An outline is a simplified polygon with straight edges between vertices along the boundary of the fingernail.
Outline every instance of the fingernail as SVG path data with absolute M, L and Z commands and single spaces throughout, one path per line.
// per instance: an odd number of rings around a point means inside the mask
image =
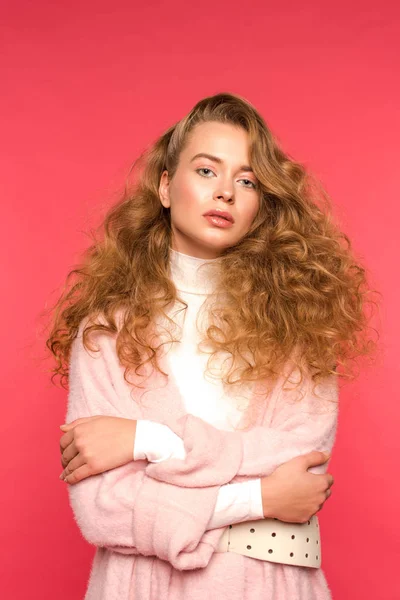
M 61 428 L 62 430 L 66 428 L 67 426 L 68 425 L 64 424 L 60 426 L 60 430 Z
M 63 472 L 59 477 L 59 479 L 63 480 L 64 478 Z

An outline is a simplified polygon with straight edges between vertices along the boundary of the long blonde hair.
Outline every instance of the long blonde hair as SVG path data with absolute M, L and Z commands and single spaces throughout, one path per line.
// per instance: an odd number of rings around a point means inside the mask
M 221 93 L 200 100 L 185 117 L 165 131 L 133 164 L 121 197 L 108 211 L 84 254 L 80 265 L 68 273 L 64 291 L 52 309 L 51 329 L 46 345 L 56 359 L 52 379 L 58 375 L 64 388 L 68 382 L 70 349 L 82 319 L 91 317 L 84 331 L 84 345 L 91 330 L 101 330 L 117 336 L 117 352 L 127 380 L 131 368 L 138 374 L 141 366 L 150 363 L 162 373 L 158 361 L 161 344 L 154 343 L 152 325 L 171 303 L 182 302 L 169 275 L 169 259 L 171 244 L 170 211 L 162 206 L 158 191 L 161 174 L 166 169 L 172 179 L 189 135 L 198 124 L 215 121 L 242 127 L 249 135 L 251 165 L 260 184 L 261 198 L 259 210 L 246 236 L 235 245 L 224 250 L 218 260 L 220 271 L 217 293 L 222 291 L 227 302 L 212 311 L 206 339 L 213 349 L 210 360 L 220 351 L 228 352 L 232 359 L 231 367 L 222 380 L 226 385 L 277 376 L 284 362 L 296 351 L 296 363 L 302 376 L 310 371 L 315 383 L 329 374 L 337 373 L 344 378 L 352 378 L 351 363 L 357 356 L 372 354 L 376 345 L 368 334 L 367 302 L 372 304 L 364 267 L 354 258 L 349 239 L 333 221 L 328 195 L 303 166 L 283 152 L 262 117 L 250 103 L 238 95 Z M 123 314 L 122 322 L 117 323 L 116 314 Z

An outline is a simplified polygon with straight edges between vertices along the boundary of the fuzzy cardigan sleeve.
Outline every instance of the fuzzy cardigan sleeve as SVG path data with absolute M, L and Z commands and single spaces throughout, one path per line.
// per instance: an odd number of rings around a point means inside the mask
M 313 390 L 311 377 L 305 377 L 299 388 L 295 389 L 294 368 L 291 372 L 288 362 L 289 383 L 284 387 L 279 381 L 274 390 L 272 401 L 275 407 L 271 426 L 258 425 L 247 431 L 221 431 L 194 415 L 188 414 L 168 424 L 182 438 L 186 452 L 184 461 L 173 457 L 159 463 L 151 463 L 146 469 L 146 473 L 157 480 L 173 483 L 180 486 L 195 485 L 199 487 L 224 483 L 231 477 L 235 482 L 247 477 L 260 477 L 270 475 L 278 466 L 299 455 L 305 454 L 313 450 L 331 452 L 336 436 L 338 420 L 338 375 L 330 375 Z M 328 466 L 328 462 L 308 470 L 316 474 L 326 473 Z
M 299 402 L 294 401 L 294 394 L 277 386 L 274 417 L 270 427 L 258 426 L 246 432 L 230 432 L 218 430 L 210 424 L 190 414 L 167 423 L 183 440 L 187 457 L 183 460 L 172 458 L 159 463 L 134 462 L 87 479 L 68 487 L 71 506 L 78 525 L 87 541 L 98 546 L 105 546 L 118 552 L 157 556 L 181 570 L 206 567 L 222 534 L 222 529 L 206 530 L 214 511 L 220 486 L 236 480 L 268 475 L 279 465 L 296 456 L 315 449 L 330 450 L 333 445 L 336 428 L 337 405 L 329 402 L 327 407 L 311 392 L 310 383 L 307 379 L 302 387 L 304 398 Z M 136 419 L 140 418 L 123 378 L 123 372 L 115 350 L 115 342 L 110 335 L 96 335 L 96 344 L 100 351 L 91 355 L 84 347 L 80 336 L 74 340 L 70 360 L 70 389 L 66 422 L 80 417 L 102 414 Z M 337 395 L 337 383 L 335 375 L 321 386 L 322 397 L 335 400 Z M 326 472 L 326 464 L 312 468 L 316 472 Z
M 148 463 L 144 461 L 132 461 L 126 465 L 85 479 L 68 487 L 70 503 L 76 521 L 85 539 L 94 545 L 107 547 L 116 552 L 156 556 L 171 563 L 175 568 L 181 570 L 205 567 L 208 563 L 223 529 L 206 531 L 207 525 L 214 511 L 219 489 L 218 485 L 199 488 L 192 486 L 183 488 L 167 482 L 159 481 L 147 475 L 145 468 Z M 115 349 L 115 342 L 111 336 L 104 334 L 96 335 L 95 344 L 100 351 L 92 353 L 86 350 L 79 335 L 73 342 L 70 357 L 70 370 L 68 404 L 66 422 L 82 417 L 98 414 L 136 418 L 133 401 L 123 380 L 122 372 Z

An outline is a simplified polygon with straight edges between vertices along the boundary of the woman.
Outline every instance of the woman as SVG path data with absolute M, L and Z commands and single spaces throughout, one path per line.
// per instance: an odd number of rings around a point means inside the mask
M 57 303 L 53 328 L 46 343 L 58 361 L 53 373 L 69 384 L 67 419 L 59 445 L 74 516 L 85 538 L 97 546 L 85 599 L 212 599 L 328 599 L 331 595 L 322 568 L 317 514 L 330 494 L 334 478 L 325 471 L 337 428 L 338 376 L 349 377 L 348 360 L 371 351 L 371 341 L 365 339 L 365 270 L 352 258 L 349 241 L 318 203 L 323 198 L 301 165 L 289 158 L 278 146 L 262 117 L 248 101 L 234 94 L 218 94 L 199 101 L 187 116 L 166 131 L 140 159 L 134 184 L 107 215 L 80 268 L 71 272 L 75 279 Z

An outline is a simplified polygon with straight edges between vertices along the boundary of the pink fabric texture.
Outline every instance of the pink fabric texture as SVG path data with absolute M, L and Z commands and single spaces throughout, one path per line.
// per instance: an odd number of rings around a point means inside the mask
M 225 484 L 271 474 L 276 467 L 290 459 L 313 450 L 330 451 L 334 443 L 337 425 L 337 403 L 338 388 L 336 376 L 332 376 L 317 388 L 319 397 L 311 393 L 311 381 L 302 384 L 303 399 L 298 401 L 298 391 L 284 390 L 280 379 L 271 391 L 263 381 L 255 387 L 258 394 L 252 425 L 246 430 L 231 432 L 219 430 L 194 415 L 185 414 L 179 392 L 172 377 L 165 378 L 156 371 L 150 371 L 147 381 L 137 380 L 146 389 L 138 389 L 130 373 L 131 385 L 123 379 L 124 368 L 118 361 L 114 336 L 98 332 L 91 337 L 100 352 L 87 352 L 82 342 L 83 321 L 72 347 L 70 362 L 70 384 L 66 423 L 81 417 L 103 414 L 136 419 L 150 419 L 167 425 L 183 439 L 187 455 L 184 461 L 173 457 L 160 463 L 136 461 L 68 486 L 70 502 L 75 519 L 85 539 L 97 547 L 84 600 L 126 600 L 202 599 L 230 600 L 267 598 L 271 600 L 328 600 L 331 595 L 322 570 L 261 561 L 233 553 L 219 553 L 214 550 L 225 528 L 206 529 L 216 503 L 219 487 Z M 326 472 L 328 463 L 309 470 L 316 473 Z

